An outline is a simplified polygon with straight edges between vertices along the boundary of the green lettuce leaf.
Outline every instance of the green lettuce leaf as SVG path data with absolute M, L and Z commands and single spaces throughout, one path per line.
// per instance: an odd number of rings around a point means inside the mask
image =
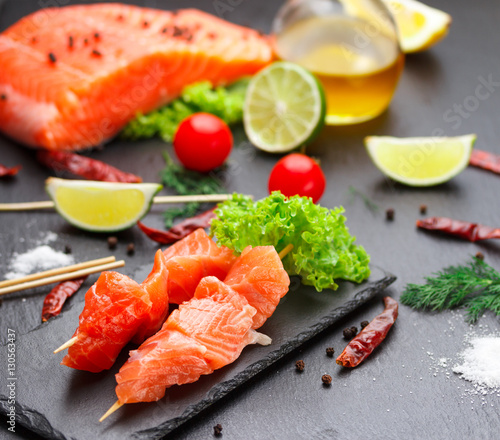
M 210 82 L 206 81 L 187 86 L 183 91 L 180 97 L 163 107 L 146 115 L 138 114 L 124 129 L 120 135 L 124 138 L 134 140 L 151 138 L 157 136 L 161 137 L 165 142 L 171 142 L 180 123 L 189 116 L 195 113 L 202 112 L 211 113 L 219 117 L 229 125 L 240 122 L 243 117 L 243 106 L 249 79 L 245 78 L 227 87 L 221 86 L 214 88 Z
M 239 194 L 233 195 L 232 199 L 218 205 L 216 212 L 217 218 L 211 222 L 211 235 L 216 237 L 218 242 L 239 253 L 247 246 L 273 245 L 279 252 L 289 244 L 293 244 L 293 250 L 283 258 L 283 264 L 289 275 L 300 275 L 304 284 L 314 286 L 318 292 L 326 288 L 337 289 L 336 279 L 343 279 L 359 283 L 368 278 L 370 273 L 369 264 L 370 258 L 363 247 L 354 244 L 356 238 L 351 236 L 345 224 L 346 218 L 342 215 L 344 210 L 341 206 L 332 210 L 314 204 L 310 198 L 295 196 L 287 198 L 279 192 L 274 192 L 269 196 L 254 203 L 250 197 Z

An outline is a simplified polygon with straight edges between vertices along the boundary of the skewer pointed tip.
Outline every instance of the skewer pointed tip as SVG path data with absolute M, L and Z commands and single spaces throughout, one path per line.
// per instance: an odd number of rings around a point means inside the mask
M 65 349 L 70 347 L 76 343 L 78 339 L 79 338 L 75 336 L 66 342 L 58 348 L 52 352 L 55 354 L 56 354 Z
M 116 411 L 123 406 L 123 403 L 119 403 L 121 402 L 119 400 L 115 402 L 108 410 L 99 420 L 99 422 L 101 422 L 107 418 L 110 415 Z

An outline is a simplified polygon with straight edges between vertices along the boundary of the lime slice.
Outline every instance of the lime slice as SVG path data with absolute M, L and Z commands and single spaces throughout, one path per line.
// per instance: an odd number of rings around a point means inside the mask
M 46 182 L 46 191 L 52 199 L 59 214 L 73 225 L 81 229 L 98 232 L 112 232 L 125 229 L 133 225 L 147 213 L 152 202 L 154 196 L 163 186 L 153 183 L 123 183 L 76 180 L 68 180 L 50 177 Z
M 399 182 L 412 186 L 431 186 L 445 182 L 457 175 L 467 167 L 474 142 L 476 138 L 475 134 L 454 137 L 426 137 L 410 138 L 380 137 L 374 136 L 365 138 L 365 144 L 369 154 L 375 165 L 387 176 Z
M 244 124 L 246 133 L 251 142 L 258 148 L 268 152 L 279 153 L 288 152 L 313 140 L 324 125 L 326 106 L 325 94 L 321 85 L 314 75 L 304 68 L 296 64 L 288 62 L 275 62 L 262 70 L 251 79 L 247 92 L 244 107 Z
M 422 51 L 434 45 L 446 36 L 452 20 L 450 15 L 440 10 L 433 8 L 415 0 L 383 0 L 383 2 L 388 8 L 392 14 L 398 27 L 401 48 L 406 53 Z

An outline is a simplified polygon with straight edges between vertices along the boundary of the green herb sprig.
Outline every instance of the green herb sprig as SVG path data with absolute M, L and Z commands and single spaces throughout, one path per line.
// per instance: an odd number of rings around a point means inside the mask
M 372 213 L 376 213 L 380 208 L 378 205 L 365 194 L 361 191 L 351 185 L 348 189 L 351 201 L 356 197 L 359 196 L 363 201 L 365 205 Z
M 204 194 L 220 194 L 225 192 L 222 181 L 214 174 L 202 174 L 195 171 L 188 170 L 174 162 L 168 154 L 164 152 L 164 157 L 166 164 L 165 168 L 160 173 L 160 177 L 164 186 L 174 189 L 179 195 Z M 183 217 L 191 217 L 198 213 L 201 203 L 193 202 L 178 208 L 171 208 L 165 211 L 163 215 L 166 229 L 170 228 L 176 218 Z
M 487 310 L 493 311 L 496 315 L 500 315 L 500 273 L 480 259 L 474 257 L 472 262 L 466 265 L 452 266 L 446 268 L 430 277 L 426 277 L 426 284 L 408 284 L 405 289 L 400 299 L 402 303 L 416 309 L 427 309 L 437 311 L 459 307 L 464 307 L 467 311 L 466 321 L 473 323 Z
M 211 113 L 219 117 L 229 125 L 240 122 L 243 117 L 243 107 L 245 95 L 249 80 L 245 78 L 227 87 L 221 86 L 214 88 L 211 83 L 206 81 L 187 86 L 183 91 L 180 97 L 163 107 L 146 115 L 138 114 L 124 129 L 120 135 L 124 138 L 132 140 L 147 139 L 159 136 L 166 142 L 171 142 L 181 121 L 194 113 L 203 112 Z

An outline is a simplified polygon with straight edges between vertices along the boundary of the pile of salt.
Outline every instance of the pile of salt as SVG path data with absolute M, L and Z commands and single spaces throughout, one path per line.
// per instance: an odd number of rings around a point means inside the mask
M 471 346 L 462 353 L 463 360 L 463 364 L 454 367 L 453 371 L 461 376 L 462 378 L 480 386 L 484 386 L 490 388 L 500 388 L 500 337 L 478 337 L 470 340 Z
M 42 271 L 73 264 L 74 260 L 72 256 L 55 250 L 46 244 L 35 248 L 23 254 L 14 254 L 13 258 L 9 266 L 10 270 L 5 276 L 5 279 L 12 279 L 19 278 L 37 271 Z

